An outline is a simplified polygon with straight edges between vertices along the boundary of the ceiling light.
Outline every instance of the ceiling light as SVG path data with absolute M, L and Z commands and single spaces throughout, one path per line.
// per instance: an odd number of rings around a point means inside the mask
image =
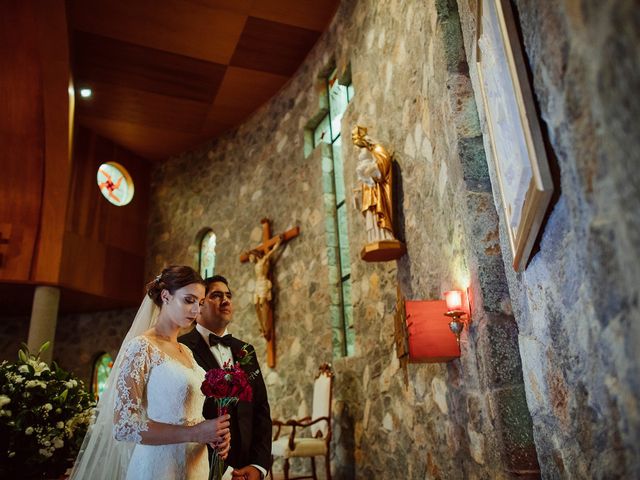
M 79 92 L 81 97 L 84 98 L 90 98 L 92 95 L 92 89 L 88 88 L 81 88 Z

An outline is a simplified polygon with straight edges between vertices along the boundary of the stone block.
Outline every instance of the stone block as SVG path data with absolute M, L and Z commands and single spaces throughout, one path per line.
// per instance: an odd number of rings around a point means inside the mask
M 479 325 L 476 338 L 481 360 L 481 374 L 483 378 L 483 384 L 489 389 L 523 384 L 522 368 L 518 343 L 518 329 L 513 317 L 497 314 L 487 313 L 483 322 Z
M 458 11 L 456 2 L 451 0 L 437 0 L 436 3 L 437 16 L 442 30 L 442 41 L 448 72 L 463 73 L 468 71 L 468 68 L 464 52 L 462 33 Z
M 467 190 L 475 192 L 491 192 L 491 184 L 484 149 L 482 135 L 470 138 L 461 138 L 458 142 L 459 157 L 462 169 L 462 176 Z
M 490 394 L 489 399 L 494 416 L 493 422 L 498 432 L 500 440 L 499 448 L 506 464 L 512 471 L 529 471 L 539 469 L 538 464 L 535 445 L 533 440 L 531 419 L 527 407 L 523 386 L 519 385 L 495 390 Z
M 616 247 L 619 243 L 618 239 L 619 225 L 613 221 L 593 221 L 589 228 L 588 247 L 590 263 L 588 268 L 589 276 L 593 286 L 606 286 L 606 288 L 594 288 L 591 292 L 591 298 L 597 319 L 603 327 L 607 326 L 612 318 L 629 311 L 632 299 L 622 271 L 622 267 L 619 262 L 619 255 Z

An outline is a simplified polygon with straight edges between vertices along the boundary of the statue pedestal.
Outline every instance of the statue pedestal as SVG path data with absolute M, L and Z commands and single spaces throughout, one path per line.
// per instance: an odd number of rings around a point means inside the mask
M 403 256 L 406 252 L 406 248 L 404 244 L 397 240 L 381 240 L 383 241 L 373 242 L 365 245 L 361 251 L 361 257 L 364 261 L 371 262 L 381 262 L 395 260 Z

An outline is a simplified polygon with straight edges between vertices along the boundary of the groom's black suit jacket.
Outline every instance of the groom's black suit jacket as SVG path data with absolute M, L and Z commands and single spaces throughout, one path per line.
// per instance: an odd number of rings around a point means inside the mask
M 246 373 L 252 388 L 253 398 L 251 402 L 240 402 L 229 410 L 231 417 L 231 450 L 226 462 L 233 467 L 238 468 L 253 464 L 259 465 L 268 471 L 271 463 L 271 443 L 272 427 L 269 404 L 265 385 L 253 345 L 248 345 L 247 349 L 249 353 L 250 362 L 241 366 Z M 204 369 L 221 368 L 200 333 L 195 329 L 177 339 L 191 349 L 198 364 Z M 213 399 L 208 398 L 205 402 L 203 412 L 204 418 L 215 418 L 217 414 L 215 403 Z M 233 342 L 231 346 L 234 361 L 238 361 L 237 354 L 246 343 L 233 337 Z

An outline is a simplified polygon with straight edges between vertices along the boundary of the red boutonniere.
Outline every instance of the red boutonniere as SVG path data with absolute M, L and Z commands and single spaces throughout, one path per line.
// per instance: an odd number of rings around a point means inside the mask
M 234 352 L 234 356 L 238 363 L 243 366 L 248 364 L 251 360 L 254 352 L 249 352 L 249 345 L 245 343 L 240 350 Z

